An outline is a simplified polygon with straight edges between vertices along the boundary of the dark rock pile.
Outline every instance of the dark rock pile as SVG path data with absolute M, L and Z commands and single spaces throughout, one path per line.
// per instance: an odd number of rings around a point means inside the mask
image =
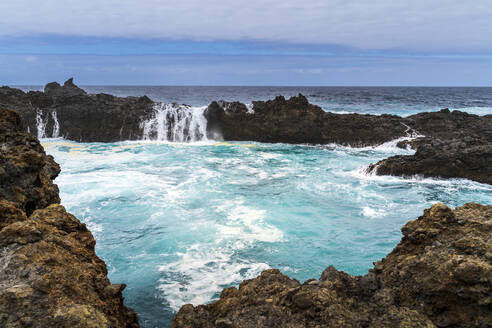
M 328 266 L 319 279 L 311 279 L 302 284 L 282 274 L 277 270 L 265 270 L 259 277 L 242 282 L 238 289 L 232 287 L 224 290 L 219 300 L 211 304 L 198 306 L 184 305 L 173 320 L 172 328 L 197 328 L 226 327 L 230 328 L 267 327 L 444 327 L 492 327 L 492 207 L 470 203 L 452 210 L 442 204 L 437 204 L 424 211 L 424 215 L 402 227 L 403 239 L 388 256 L 374 265 L 365 276 L 352 276 Z
M 59 123 L 59 135 L 71 140 L 85 142 L 111 142 L 125 140 L 142 139 L 142 128 L 139 123 L 152 116 L 154 103 L 147 96 L 121 98 L 106 94 L 88 94 L 74 84 L 71 78 L 61 86 L 55 82 L 50 83 L 45 86 L 44 92 L 32 91 L 26 93 L 17 89 L 6 87 L 0 87 L 0 106 L 15 110 L 20 114 L 30 132 L 38 136 L 37 118 L 45 122 L 45 137 L 53 137 L 56 129 L 53 114 Z
M 125 285 L 111 284 L 107 276 L 106 264 L 94 253 L 95 240 L 88 229 L 61 206 L 57 187 L 52 181 L 58 174 L 60 169 L 51 156 L 47 156 L 37 138 L 27 133 L 18 114 L 12 111 L 0 108 L 0 296 L 0 327 L 139 327 L 136 314 L 123 303 L 122 291 Z
M 408 143 L 399 143 L 401 147 L 411 146 L 417 150 L 416 156 L 396 156 L 370 166 L 369 170 L 380 175 L 412 176 L 416 174 L 424 176 L 448 178 L 453 177 L 466 178 L 485 183 L 491 182 L 490 168 L 492 164 L 490 152 L 492 141 L 492 115 L 480 116 L 445 109 L 438 112 L 421 113 L 407 117 L 388 115 L 337 114 L 325 112 L 319 107 L 310 103 L 303 95 L 287 99 L 279 95 L 274 100 L 253 102 L 252 109 L 239 102 L 216 101 L 210 104 L 204 114 L 207 119 L 207 138 L 224 140 L 318 144 L 334 143 L 356 147 L 374 146 L 402 137 L 420 135 L 426 138 Z M 51 137 L 56 134 L 75 141 L 88 142 L 109 142 L 141 139 L 144 133 L 142 123 L 155 115 L 153 102 L 147 96 L 121 98 L 105 94 L 88 94 L 73 83 L 71 78 L 62 86 L 55 82 L 46 85 L 44 92 L 27 92 L 7 87 L 0 87 L 0 105 L 17 110 L 25 121 L 30 132 L 39 134 L 37 120 L 44 122 L 44 136 Z M 55 124 L 55 115 L 59 124 Z
M 273 100 L 253 102 L 252 112 L 248 112 L 247 106 L 240 103 L 214 102 L 210 104 L 205 113 L 208 123 L 209 138 L 220 134 L 224 140 L 235 140 L 272 142 L 322 144 L 335 143 L 357 147 L 376 145 L 402 137 L 407 134 L 408 127 L 402 124 L 400 116 L 384 115 L 334 114 L 323 111 L 320 107 L 310 104 L 302 94 L 287 100 L 280 95 Z

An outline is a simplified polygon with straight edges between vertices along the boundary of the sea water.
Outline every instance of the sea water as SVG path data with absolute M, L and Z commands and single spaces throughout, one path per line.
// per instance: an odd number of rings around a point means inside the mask
M 121 96 L 146 94 L 163 104 L 156 104 L 154 117 L 143 123 L 142 141 L 111 143 L 77 143 L 58 138 L 41 140 L 45 148 L 61 164 L 62 172 L 55 182 L 59 185 L 62 204 L 88 226 L 96 238 L 96 252 L 107 264 L 111 282 L 128 284 L 124 293 L 126 304 L 137 310 L 142 327 L 169 327 L 172 317 L 182 304 L 201 304 L 217 299 L 223 288 L 238 285 L 242 280 L 255 277 L 264 269 L 275 268 L 300 281 L 318 277 L 327 266 L 332 265 L 351 274 L 362 275 L 377 261 L 391 251 L 401 238 L 400 228 L 408 221 L 416 218 L 434 202 L 443 202 L 453 208 L 472 201 L 492 205 L 492 186 L 461 179 L 432 179 L 373 176 L 364 172 L 369 164 L 396 154 L 413 154 L 410 150 L 398 149 L 395 141 L 377 147 L 353 148 L 336 145 L 295 145 L 246 142 L 219 142 L 205 138 L 203 110 L 213 99 L 238 100 L 248 104 L 255 100 L 267 100 L 279 95 L 289 97 L 300 92 L 327 111 L 407 115 L 448 107 L 482 115 L 492 114 L 492 88 L 431 88 L 209 87 L 83 87 L 90 92 L 104 92 Z M 56 125 L 56 117 L 38 117 L 40 126 L 52 119 Z M 190 105 L 176 107 L 173 102 Z M 40 87 L 23 87 L 30 91 Z
M 238 285 L 242 280 L 255 277 L 266 268 L 278 268 L 284 273 L 301 281 L 318 277 L 327 266 L 332 265 L 351 274 L 362 275 L 378 260 L 385 256 L 401 239 L 400 229 L 408 221 L 422 215 L 423 209 L 438 201 L 454 207 L 471 201 L 492 204 L 492 186 L 461 179 L 450 180 L 372 176 L 365 173 L 366 165 L 395 154 L 412 154 L 409 150 L 397 149 L 394 141 L 377 147 L 352 148 L 335 145 L 298 145 L 208 141 L 193 143 L 177 143 L 150 141 L 107 143 L 78 143 L 60 139 L 43 139 L 43 145 L 62 167 L 62 172 L 55 182 L 60 186 L 62 204 L 88 226 L 97 241 L 96 252 L 107 264 L 111 282 L 128 284 L 124 294 L 127 304 L 136 310 L 143 327 L 169 327 L 173 314 L 185 303 L 200 304 L 217 299 L 223 288 Z

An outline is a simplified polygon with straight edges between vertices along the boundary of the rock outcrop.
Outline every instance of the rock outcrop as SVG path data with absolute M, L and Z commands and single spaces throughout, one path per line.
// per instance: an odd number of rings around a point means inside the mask
M 106 264 L 96 256 L 94 249 L 95 241 L 92 235 L 83 224 L 61 206 L 57 187 L 52 181 L 61 170 L 51 156 L 47 156 L 37 138 L 27 133 L 18 114 L 12 111 L 0 108 L 0 308 L 0 327 L 122 327 L 135 328 L 139 326 L 135 313 L 124 305 L 122 294 L 125 285 L 111 284 L 107 276 Z
M 280 95 L 273 100 L 253 102 L 251 108 L 239 102 L 216 101 L 211 103 L 204 112 L 207 122 L 207 135 L 209 139 L 221 139 L 231 141 L 247 141 L 322 144 L 334 143 L 356 147 L 373 146 L 407 136 L 426 136 L 418 141 L 399 143 L 401 147 L 411 146 L 418 150 L 414 157 L 393 157 L 371 166 L 370 170 L 381 175 L 389 174 L 405 176 L 418 175 L 447 178 L 454 177 L 468 178 L 479 182 L 490 183 L 490 149 L 492 142 L 492 115 L 480 116 L 444 109 L 438 112 L 421 113 L 407 117 L 383 115 L 336 114 L 323 111 L 320 107 L 309 103 L 305 97 L 300 94 L 287 100 Z M 69 79 L 62 86 L 55 82 L 46 85 L 44 92 L 27 92 L 7 87 L 0 88 L 0 104 L 18 111 L 27 124 L 27 129 L 34 134 L 46 137 L 61 136 L 75 141 L 88 142 L 109 142 L 142 139 L 144 135 L 144 122 L 156 121 L 155 105 L 147 96 L 121 98 L 105 94 L 88 94 Z M 174 125 L 176 118 L 167 117 L 168 123 Z M 186 135 L 179 140 L 196 140 Z M 183 127 L 183 133 L 190 133 L 189 127 Z M 159 134 L 155 131 L 148 137 L 154 137 Z M 183 110 L 190 109 L 184 105 Z
M 416 140 L 411 145 L 417 145 L 417 149 L 415 155 L 400 155 L 390 157 L 368 167 L 368 172 L 374 172 L 379 175 L 412 176 L 416 175 L 426 177 L 457 178 L 466 178 L 483 183 L 492 184 L 492 143 L 483 138 L 468 136 L 459 139 L 441 140 L 442 139 L 424 138 Z
M 237 140 L 267 142 L 302 143 L 317 144 L 335 143 L 357 147 L 376 145 L 407 135 L 408 127 L 401 123 L 401 117 L 390 115 L 384 115 L 334 114 L 323 111 L 320 107 L 310 104 L 304 96 L 300 94 L 287 100 L 280 95 L 273 100 L 253 102 L 251 111 L 242 103 L 212 102 L 204 113 L 209 123 L 207 128 L 210 138 L 220 134 L 224 140 Z
M 488 327 L 492 325 L 492 207 L 470 203 L 452 210 L 442 204 L 436 204 L 424 211 L 424 215 L 402 227 L 403 238 L 390 254 L 379 262 L 364 276 L 352 276 L 328 266 L 319 279 L 311 279 L 302 284 L 274 269 L 265 271 L 257 278 L 244 281 L 237 290 L 234 286 L 224 290 L 219 300 L 211 304 L 195 306 L 184 305 L 173 319 L 172 328 L 252 327 Z
M 121 98 L 106 94 L 88 94 L 74 84 L 71 78 L 61 86 L 55 82 L 50 83 L 45 86 L 44 92 L 32 91 L 26 93 L 17 89 L 6 87 L 0 87 L 0 106 L 16 110 L 21 116 L 30 132 L 43 137 L 53 137 L 62 136 L 71 140 L 85 142 L 111 142 L 125 140 L 142 139 L 142 131 L 141 122 L 151 117 L 154 112 L 153 108 L 154 104 L 147 96 Z M 38 126 L 43 126 L 44 131 L 38 131 Z

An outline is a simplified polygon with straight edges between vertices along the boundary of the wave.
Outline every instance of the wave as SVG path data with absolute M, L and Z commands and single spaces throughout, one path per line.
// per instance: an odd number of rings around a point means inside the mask
M 152 140 L 178 142 L 194 142 L 207 140 L 207 121 L 203 113 L 207 107 L 193 107 L 185 105 L 158 103 L 154 105 L 154 116 L 151 118 L 142 122 L 141 126 L 143 129 L 143 140 Z

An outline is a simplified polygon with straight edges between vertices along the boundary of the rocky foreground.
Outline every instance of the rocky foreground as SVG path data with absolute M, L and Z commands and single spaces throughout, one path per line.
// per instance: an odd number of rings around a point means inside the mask
M 51 156 L 47 156 L 37 138 L 27 133 L 19 115 L 12 111 L 0 108 L 0 303 L 0 327 L 108 327 L 139 327 L 136 314 L 123 303 L 122 291 L 125 285 L 111 283 L 107 277 L 107 269 L 105 264 L 94 252 L 95 241 L 90 231 L 78 220 L 61 206 L 57 186 L 52 182 L 61 170 Z
M 449 178 L 466 178 L 484 183 L 491 183 L 492 153 L 492 115 L 479 116 L 445 109 L 438 112 L 421 113 L 407 117 L 386 115 L 332 114 L 324 111 L 319 107 L 309 103 L 303 95 L 287 99 L 281 96 L 269 101 L 255 101 L 251 108 L 239 102 L 213 101 L 204 112 L 207 122 L 206 132 L 209 139 L 221 140 L 321 144 L 334 143 L 356 147 L 373 146 L 404 137 L 426 137 L 407 145 L 416 149 L 416 154 L 411 156 L 395 156 L 369 166 L 369 171 L 379 175 L 418 176 Z M 45 85 L 44 92 L 32 91 L 26 93 L 15 88 L 0 87 L 0 105 L 16 110 L 21 114 L 30 132 L 41 137 L 53 137 L 62 136 L 71 140 L 83 142 L 108 142 L 143 139 L 144 133 L 144 122 L 155 119 L 155 103 L 146 96 L 121 98 L 106 94 L 88 94 L 69 79 L 62 86 L 55 82 Z M 169 124 L 175 124 L 176 116 L 168 117 Z M 190 109 L 184 106 L 181 110 Z
M 181 308 L 171 324 L 173 328 L 202 328 L 221 327 L 225 328 L 272 327 L 425 327 L 492 327 L 492 207 L 470 203 L 452 210 L 442 204 L 437 204 L 424 211 L 424 215 L 402 227 L 403 238 L 389 255 L 374 265 L 365 276 L 353 276 L 337 270 L 331 266 L 324 271 L 319 279 L 311 279 L 302 284 L 282 274 L 277 270 L 266 270 L 259 277 L 242 282 L 238 290 L 234 287 L 223 290 L 219 300 L 211 304 L 198 306 L 186 305 Z

